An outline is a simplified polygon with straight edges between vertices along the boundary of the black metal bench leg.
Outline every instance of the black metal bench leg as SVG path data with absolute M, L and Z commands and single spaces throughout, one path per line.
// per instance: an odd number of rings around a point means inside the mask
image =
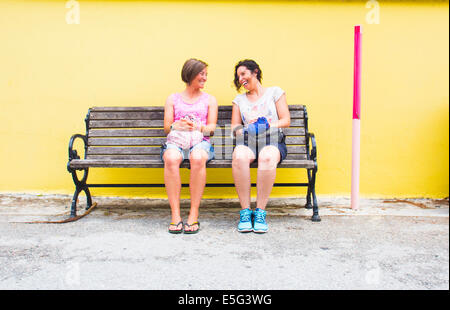
M 84 169 L 84 174 L 83 179 L 79 180 L 75 170 L 70 170 L 76 188 L 72 199 L 71 210 L 70 217 L 76 217 L 77 209 L 77 202 L 80 192 L 84 191 L 86 195 L 87 203 L 86 210 L 90 208 L 92 205 L 92 198 L 88 187 L 86 183 L 87 178 L 88 174 L 88 169 Z
M 305 208 L 308 209 L 312 209 L 311 198 L 311 173 L 309 169 L 307 169 L 308 185 L 307 190 L 306 201 Z
M 71 210 L 70 217 L 76 217 L 76 211 L 77 213 L 76 207 L 79 194 L 82 191 L 77 187 L 74 194 L 72 199 Z
M 87 202 L 86 209 L 87 211 L 92 205 L 92 198 L 88 187 L 87 186 L 83 189 L 86 195 Z
M 311 219 L 314 222 L 320 222 L 321 220 L 319 213 L 318 205 L 316 196 L 315 187 L 316 177 L 317 169 L 315 169 L 312 171 L 311 190 L 313 201 L 313 215 Z

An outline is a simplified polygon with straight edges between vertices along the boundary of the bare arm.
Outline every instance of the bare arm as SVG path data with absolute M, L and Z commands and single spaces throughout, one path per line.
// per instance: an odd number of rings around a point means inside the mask
M 234 103 L 232 108 L 231 125 L 231 129 L 233 133 L 234 131 L 234 130 L 242 126 L 242 120 L 240 111 L 239 107 L 235 104 Z
M 164 109 L 164 132 L 166 135 L 171 132 L 171 127 L 175 130 L 191 131 L 194 130 L 194 124 L 191 122 L 187 120 L 181 120 L 174 122 L 174 111 L 173 104 L 172 95 L 166 99 L 166 101 Z
M 166 100 L 164 110 L 164 132 L 166 135 L 170 132 L 171 128 L 170 128 L 173 122 L 174 118 L 173 119 L 174 113 L 172 97 L 173 96 L 169 96 Z
M 271 123 L 269 127 L 285 128 L 289 127 L 291 118 L 290 117 L 290 113 L 288 105 L 286 101 L 286 96 L 284 93 L 278 100 L 276 103 L 276 107 L 279 120 Z
M 210 96 L 210 98 L 208 110 L 208 115 L 207 122 L 206 126 L 202 125 L 200 129 L 200 131 L 202 131 L 204 135 L 211 136 L 213 135 L 216 128 L 217 123 L 218 111 L 218 104 L 216 99 L 214 96 Z

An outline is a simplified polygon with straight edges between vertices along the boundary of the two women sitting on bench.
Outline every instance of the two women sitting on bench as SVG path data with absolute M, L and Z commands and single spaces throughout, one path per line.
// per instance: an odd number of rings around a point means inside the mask
M 290 115 L 284 92 L 280 87 L 269 87 L 265 88 L 261 85 L 262 71 L 254 60 L 242 60 L 235 66 L 234 81 L 237 91 L 244 87 L 248 92 L 236 96 L 233 102 L 231 125 L 232 131 L 236 136 L 236 145 L 232 157 L 232 172 L 241 207 L 238 232 L 248 232 L 265 233 L 268 229 L 265 210 L 275 179 L 277 165 L 288 155 L 282 128 L 290 127 Z M 191 234 L 196 233 L 200 230 L 199 208 L 206 181 L 206 163 L 214 158 L 214 149 L 209 140 L 209 135 L 215 130 L 218 113 L 218 105 L 215 97 L 202 91 L 207 79 L 207 63 L 196 59 L 189 59 L 184 64 L 181 75 L 186 87 L 184 91 L 170 95 L 166 100 L 164 116 L 164 130 L 167 135 L 167 141 L 161 148 L 161 158 L 164 162 L 164 179 L 172 216 L 168 232 Z M 181 162 L 185 159 L 190 160 L 190 186 L 191 204 L 188 219 L 184 224 L 180 212 L 180 203 L 181 181 L 179 169 Z M 250 207 L 250 164 L 256 160 L 258 161 L 257 182 L 257 195 L 256 208 L 253 212 Z

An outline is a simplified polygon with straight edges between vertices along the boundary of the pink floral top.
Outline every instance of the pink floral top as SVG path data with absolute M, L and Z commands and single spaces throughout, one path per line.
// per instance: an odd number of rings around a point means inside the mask
M 195 103 L 191 104 L 184 101 L 180 93 L 172 95 L 173 102 L 174 118 L 174 122 L 179 120 L 182 118 L 188 117 L 195 122 L 199 122 L 203 125 L 207 124 L 209 105 L 210 95 L 203 92 L 200 96 Z M 203 137 L 203 141 L 204 140 L 209 142 L 209 137 Z

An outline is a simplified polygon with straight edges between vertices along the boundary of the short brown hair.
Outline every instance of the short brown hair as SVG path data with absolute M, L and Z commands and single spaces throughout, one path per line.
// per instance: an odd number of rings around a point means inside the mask
M 193 58 L 191 58 L 186 61 L 183 66 L 181 73 L 181 77 L 184 82 L 188 84 L 190 84 L 193 79 L 205 68 L 209 65 L 208 64 L 200 60 Z

